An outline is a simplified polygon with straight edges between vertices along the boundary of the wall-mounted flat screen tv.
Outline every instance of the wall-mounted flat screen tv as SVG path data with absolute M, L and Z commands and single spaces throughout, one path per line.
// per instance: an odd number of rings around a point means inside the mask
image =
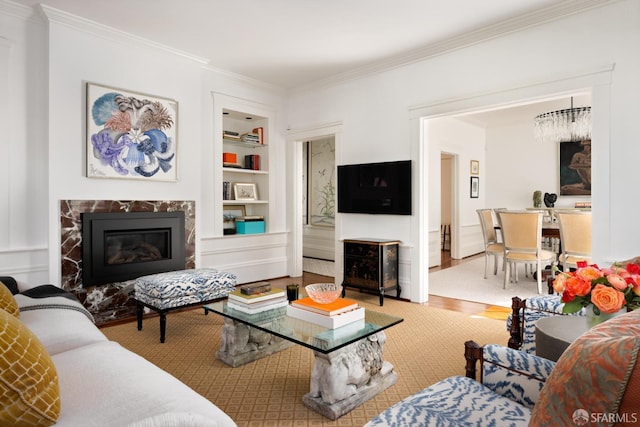
M 338 176 L 337 184 L 338 198 L 338 212 L 345 213 L 387 214 L 398 215 L 412 215 L 412 183 L 411 160 L 399 161 L 361 164 L 341 165 L 337 166 Z

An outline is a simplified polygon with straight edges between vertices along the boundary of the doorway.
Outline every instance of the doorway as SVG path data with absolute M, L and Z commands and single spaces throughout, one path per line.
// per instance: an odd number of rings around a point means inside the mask
M 335 269 L 335 228 L 336 206 L 336 189 L 337 179 L 336 174 L 335 135 L 328 135 L 303 142 L 302 149 L 303 179 L 303 193 L 302 197 L 303 227 L 302 235 L 303 241 L 303 271 L 333 277 Z
M 454 155 L 445 152 L 441 152 L 441 192 L 440 215 L 441 221 L 440 230 L 441 240 L 440 238 L 441 258 L 440 265 L 450 264 L 453 240 L 452 233 L 455 228 L 451 225 L 453 224 L 454 212 L 453 196 L 454 190 L 453 186 L 454 180 L 454 163 L 455 159 Z

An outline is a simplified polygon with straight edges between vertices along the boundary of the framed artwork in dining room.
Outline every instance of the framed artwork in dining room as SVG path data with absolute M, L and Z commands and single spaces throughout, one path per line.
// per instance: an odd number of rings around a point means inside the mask
M 470 177 L 470 198 L 478 198 L 479 196 L 479 177 Z
M 154 181 L 177 181 L 177 146 L 178 103 L 174 100 L 87 82 L 86 87 L 86 175 L 90 178 L 118 178 Z
M 559 145 L 559 161 L 560 196 L 591 196 L 591 140 L 581 140 L 583 141 L 561 142 Z
M 473 175 L 479 175 L 479 161 L 477 160 L 471 160 L 470 163 L 470 174 Z

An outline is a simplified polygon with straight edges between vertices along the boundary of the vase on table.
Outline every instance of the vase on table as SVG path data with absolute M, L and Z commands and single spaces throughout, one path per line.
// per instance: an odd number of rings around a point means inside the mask
M 542 206 L 542 192 L 538 190 L 533 192 L 533 207 L 536 208 L 541 208 Z
M 591 328 L 597 325 L 615 317 L 625 314 L 627 312 L 626 307 L 623 308 L 617 312 L 613 313 L 601 313 L 596 315 L 593 310 L 593 307 L 587 307 L 585 310 L 585 315 L 589 328 Z

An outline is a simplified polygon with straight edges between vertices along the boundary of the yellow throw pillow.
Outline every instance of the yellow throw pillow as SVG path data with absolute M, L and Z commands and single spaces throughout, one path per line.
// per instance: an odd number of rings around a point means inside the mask
M 17 303 L 13 295 L 7 286 L 5 286 L 0 280 L 0 309 L 3 309 L 14 316 L 19 318 L 20 311 Z
M 0 403 L 0 426 L 49 426 L 55 424 L 60 412 L 60 398 L 58 378 L 53 362 L 40 340 L 18 319 L 0 308 Z

